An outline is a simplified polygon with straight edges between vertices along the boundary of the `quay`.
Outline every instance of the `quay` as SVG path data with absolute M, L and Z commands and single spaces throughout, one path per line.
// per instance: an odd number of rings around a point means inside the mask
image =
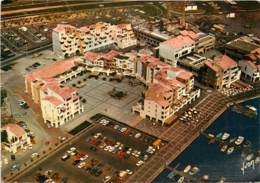
M 191 126 L 185 124 L 179 120 L 177 121 L 162 134 L 161 134 L 160 138 L 169 141 L 169 143 L 161 149 L 146 163 L 135 172 L 127 181 L 127 183 L 139 182 L 146 183 L 152 182 L 169 164 L 197 138 L 200 134 L 202 132 L 210 126 L 232 103 L 238 103 L 246 101 L 251 99 L 260 97 L 260 84 L 258 84 L 250 91 L 236 95 L 236 96 L 227 97 L 219 93 L 214 92 L 205 97 L 202 101 L 195 106 L 200 113 L 199 121 L 195 127 Z

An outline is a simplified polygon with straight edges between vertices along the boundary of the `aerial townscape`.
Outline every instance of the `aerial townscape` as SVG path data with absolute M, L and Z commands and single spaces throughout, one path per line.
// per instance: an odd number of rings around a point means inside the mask
M 260 182 L 260 113 L 260 1 L 237 1 L 233 0 L 215 1 L 130 1 L 40 0 L 2 0 L 1 13 L 1 158 L 1 182 L 12 183 L 158 183 L 184 182 L 217 183 L 232 182 Z

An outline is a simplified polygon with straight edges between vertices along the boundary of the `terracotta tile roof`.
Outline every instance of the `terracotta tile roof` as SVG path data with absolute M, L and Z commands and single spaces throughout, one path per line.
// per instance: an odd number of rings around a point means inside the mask
M 205 65 L 212 69 L 213 71 L 217 72 L 217 73 L 221 71 L 221 69 L 217 64 L 213 64 L 215 63 L 211 60 L 207 60 L 206 62 L 205 60 Z
M 226 70 L 237 66 L 237 63 L 232 59 L 226 55 L 219 55 L 215 57 L 214 60 L 215 63 L 224 70 Z
M 51 90 L 58 94 L 60 96 L 64 99 L 66 100 L 67 99 L 73 96 L 73 93 L 77 91 L 75 88 L 72 88 L 68 86 L 60 87 L 59 85 L 53 84 L 46 84 L 46 87 Z
M 183 47 L 184 46 L 186 46 L 191 45 L 195 43 L 196 42 L 189 37 L 187 36 L 177 36 L 179 37 L 172 38 L 160 44 L 167 45 L 172 48 L 177 49 L 179 49 Z
M 102 57 L 103 54 L 102 53 L 90 52 L 86 52 L 84 56 L 86 60 L 87 59 L 89 61 L 94 61 Z
M 112 58 L 120 54 L 118 51 L 112 50 L 108 52 L 109 53 L 104 54 L 104 58 L 106 58 L 108 60 L 114 59 Z
M 198 38 L 198 36 L 195 32 L 191 31 L 183 30 L 184 31 L 180 31 L 180 34 L 184 36 L 188 36 L 192 39 L 194 40 Z
M 44 98 L 42 99 L 48 101 L 51 103 L 56 106 L 58 106 L 62 104 L 64 102 L 62 101 L 56 97 L 52 96 L 47 96 Z
M 153 101 L 162 106 L 168 106 L 169 104 L 169 103 L 165 98 L 170 96 L 170 92 L 172 91 L 170 87 L 161 83 L 155 83 L 151 85 L 145 93 L 145 99 Z
M 56 62 L 41 68 L 40 68 L 33 72 L 25 76 L 26 78 L 31 79 L 45 79 L 52 78 L 69 70 L 73 67 L 76 66 L 76 60 L 79 58 L 74 58 L 70 59 L 57 61 Z
M 52 29 L 57 32 L 61 32 L 66 31 L 64 30 L 68 28 L 72 29 L 76 29 L 77 28 L 73 26 L 68 24 L 58 24 L 56 28 Z
M 20 137 L 24 135 L 26 133 L 24 129 L 18 125 L 16 124 L 8 124 L 4 126 L 3 129 L 7 129 L 12 132 L 15 136 L 19 138 Z

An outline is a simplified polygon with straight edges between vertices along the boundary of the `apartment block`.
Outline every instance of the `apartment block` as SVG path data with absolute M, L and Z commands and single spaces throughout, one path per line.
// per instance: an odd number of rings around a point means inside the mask
M 180 35 L 180 36 L 175 37 L 168 40 L 164 42 L 160 43 L 159 48 L 159 55 L 164 61 L 165 62 L 173 66 L 176 66 L 179 59 L 180 58 L 184 56 L 189 54 L 195 50 L 195 41 L 188 36 L 184 36 Z
M 64 124 L 75 117 L 79 113 L 83 112 L 83 107 L 81 103 L 76 89 L 66 86 L 66 82 L 72 79 L 85 72 L 85 67 L 82 63 L 81 58 L 72 58 L 74 59 L 61 60 L 47 66 L 40 68 L 29 74 L 25 75 L 25 92 L 32 96 L 33 101 L 41 106 L 42 116 L 45 123 L 49 126 L 54 127 L 58 127 Z
M 116 48 L 120 49 L 124 49 L 135 46 L 137 44 L 137 40 L 132 29 L 131 24 L 126 24 L 112 25 L 108 23 L 103 22 L 99 22 L 92 25 L 86 26 L 79 28 L 70 25 L 64 24 L 58 24 L 56 28 L 54 29 L 52 34 L 53 44 L 53 49 L 55 53 L 64 57 L 70 57 L 76 55 L 83 54 L 88 51 L 100 51 L 106 49 Z
M 232 59 L 226 55 L 218 55 L 220 56 L 216 56 L 213 60 L 207 60 L 203 69 L 202 70 L 201 78 L 202 82 L 208 86 L 212 87 L 215 89 L 221 90 L 223 87 L 229 88 L 232 83 L 239 80 L 240 78 L 241 72 L 239 68 L 237 63 Z

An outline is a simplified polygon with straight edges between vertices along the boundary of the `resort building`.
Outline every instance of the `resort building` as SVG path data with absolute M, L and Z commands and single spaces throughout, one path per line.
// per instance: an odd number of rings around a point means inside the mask
M 137 72 L 136 76 L 142 81 L 148 85 L 148 89 L 144 92 L 144 96 L 143 101 L 132 108 L 133 111 L 140 113 L 140 116 L 144 118 L 148 118 L 152 120 L 161 122 L 163 124 L 168 124 L 172 122 L 175 113 L 179 110 L 185 105 L 191 102 L 200 96 L 200 90 L 194 90 L 194 79 L 193 74 L 180 68 L 171 66 L 167 64 L 160 62 L 160 60 L 149 55 L 142 55 L 138 61 Z
M 176 66 L 179 59 L 180 58 L 184 56 L 189 54 L 195 50 L 195 41 L 188 36 L 184 36 L 180 35 L 180 36 L 175 37 L 168 40 L 164 42 L 160 43 L 159 48 L 159 55 L 164 61 L 165 62 L 173 66 Z
M 53 49 L 55 53 L 64 57 L 70 57 L 76 55 L 83 54 L 88 51 L 99 51 L 113 48 L 124 49 L 135 46 L 137 44 L 137 40 L 132 29 L 131 24 L 126 24 L 112 25 L 108 23 L 100 22 L 92 25 L 86 26 L 79 28 L 70 25 L 64 24 L 58 24 L 56 28 L 54 29 L 52 34 L 53 44 Z
M 136 61 L 135 63 L 136 58 L 136 54 L 131 52 L 123 53 L 113 50 L 106 53 L 86 52 L 84 56 L 84 62 L 86 65 L 86 69 L 93 72 L 95 71 L 98 72 L 102 72 L 107 74 L 108 75 L 112 73 L 122 74 L 124 75 L 131 76 L 135 76 L 136 70 Z
M 31 142 L 30 138 L 22 127 L 18 126 L 20 125 L 10 123 L 2 127 L 2 131 L 5 130 L 6 132 L 7 138 L 4 142 L 2 138 L 2 143 L 5 149 L 10 152 L 13 153 L 15 153 L 19 150 L 17 149 L 22 149 L 26 146 L 31 144 Z
M 215 89 L 221 90 L 223 88 L 229 88 L 232 83 L 239 80 L 241 72 L 239 68 L 237 63 L 232 59 L 226 55 L 219 55 L 214 58 L 214 60 L 208 60 L 205 62 L 205 66 L 203 67 L 201 77 L 201 81 L 208 86 L 212 87 Z
M 25 92 L 32 96 L 33 101 L 41 106 L 42 116 L 44 120 L 47 125 L 53 127 L 58 127 L 64 124 L 73 118 L 79 113 L 83 112 L 83 107 L 81 103 L 76 89 L 70 87 L 65 85 L 67 81 L 80 75 L 85 71 L 85 67 L 82 63 L 81 58 L 72 58 L 74 59 L 63 60 L 57 61 L 54 63 L 39 69 L 25 76 Z
M 258 48 L 254 50 L 242 60 L 240 60 L 238 64 L 241 70 L 241 76 L 244 80 L 252 82 L 256 82 L 260 81 L 260 48 Z

